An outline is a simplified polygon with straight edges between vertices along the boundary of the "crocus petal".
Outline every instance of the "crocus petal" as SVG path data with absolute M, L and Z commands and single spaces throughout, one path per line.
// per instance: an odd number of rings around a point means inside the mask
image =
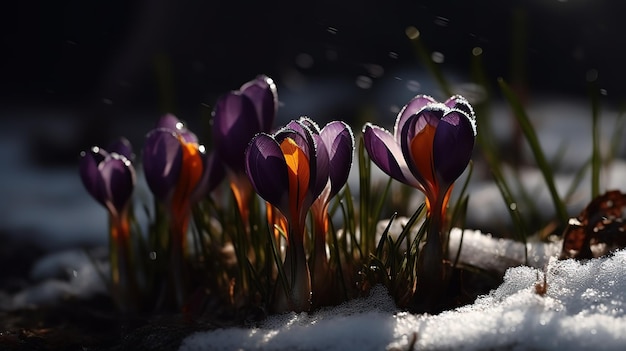
M 395 138 L 386 130 L 377 126 L 367 123 L 364 127 L 363 131 L 364 137 L 364 145 L 372 161 L 384 172 L 393 178 L 401 182 L 419 189 L 423 189 L 422 185 L 416 179 L 408 168 L 400 147 Z
M 320 135 L 326 147 L 329 157 L 329 176 L 331 187 L 329 197 L 333 197 L 347 181 L 352 163 L 354 144 L 354 137 L 351 129 L 346 123 L 339 121 L 329 122 L 321 131 Z
M 122 137 L 116 140 L 109 144 L 106 150 L 110 153 L 116 153 L 125 157 L 131 161 L 134 159 L 134 155 L 131 143 L 128 139 Z
M 452 184 L 462 173 L 468 164 L 471 157 L 475 138 L 475 130 L 470 118 L 465 112 L 458 110 L 452 110 L 443 117 L 440 122 L 435 133 L 433 143 L 433 149 L 434 167 L 439 178 L 446 184 Z
M 311 134 L 315 143 L 315 155 L 314 159 L 316 163 L 311 176 L 314 177 L 311 184 L 312 201 L 314 201 L 322 192 L 328 183 L 330 171 L 330 160 L 326 145 L 320 135 L 316 134 Z
M 260 75 L 255 79 L 244 84 L 240 89 L 241 93 L 250 98 L 255 107 L 260 128 L 260 131 L 270 132 L 275 118 L 278 104 L 278 98 L 276 86 L 272 79 L 264 75 Z
M 292 121 L 284 127 L 278 130 L 273 136 L 276 141 L 280 144 L 285 138 L 289 138 L 293 139 L 296 144 L 302 149 L 309 159 L 315 156 L 315 143 L 312 137 L 312 133 L 310 129 L 304 124 L 299 121 Z
M 315 180 L 311 178 L 311 171 L 309 159 L 304 150 L 291 138 L 285 138 L 280 144 L 280 148 L 284 156 L 285 163 L 287 167 L 289 194 L 289 210 L 292 220 L 296 220 L 295 216 L 300 219 L 300 214 L 305 213 L 305 199 L 310 188 L 310 183 Z
M 249 142 L 256 132 L 260 131 L 260 126 L 259 121 L 256 116 L 256 110 L 250 98 L 237 92 L 232 92 L 223 96 L 217 101 L 214 113 L 214 117 L 213 134 L 216 150 L 222 161 L 235 173 L 242 173 L 244 170 L 244 152 Z
M 106 193 L 100 171 L 98 167 L 101 162 L 108 156 L 108 153 L 102 149 L 97 147 L 92 147 L 90 150 L 81 152 L 81 158 L 79 164 L 79 172 L 83 183 L 86 189 L 93 198 L 106 207 Z
M 430 197 L 436 195 L 436 183 L 432 152 L 434 135 L 440 119 L 445 110 L 436 105 L 429 105 L 418 113 L 407 120 L 401 132 L 400 144 L 406 163 L 414 176 L 424 187 L 426 191 L 426 195 Z
M 160 118 L 158 122 L 156 128 L 168 129 L 182 136 L 185 142 L 197 143 L 198 139 L 196 135 L 192 132 L 187 129 L 183 122 L 180 121 L 175 115 L 171 114 L 166 114 Z
M 310 131 L 314 134 L 320 134 L 321 130 L 316 122 L 309 118 L 310 117 L 303 116 L 298 119 L 296 123 L 296 121 L 292 121 L 286 126 L 288 127 L 292 127 L 293 125 L 294 124 L 299 123 L 304 125 L 309 128 Z
M 430 104 L 437 103 L 437 101 L 431 97 L 426 95 L 417 95 L 407 103 L 399 113 L 394 127 L 394 136 L 398 139 L 403 128 L 408 119 L 409 118 L 417 113 Z
M 454 95 L 444 102 L 445 105 L 451 109 L 457 109 L 462 111 L 466 113 L 471 119 L 475 120 L 475 117 L 473 109 L 469 102 L 463 97 L 459 95 Z
M 130 161 L 123 156 L 116 154 L 110 154 L 100 163 L 99 168 L 106 191 L 107 203 L 111 204 L 113 208 L 108 208 L 112 213 L 119 214 L 127 204 L 130 199 L 135 183 L 135 176 L 134 169 L 131 165 Z
M 146 180 L 150 189 L 157 199 L 162 201 L 167 199 L 171 194 L 177 182 L 182 165 L 182 155 L 181 144 L 176 134 L 169 130 L 165 129 L 155 129 L 147 135 L 143 151 L 143 166 Z
M 188 199 L 202 178 L 204 169 L 204 162 L 202 153 L 199 149 L 197 144 L 184 142 L 181 136 L 179 140 L 181 142 L 182 158 L 182 167 L 178 179 L 177 186 L 177 190 L 180 190 L 183 195 L 181 198 Z
M 256 192 L 264 199 L 271 204 L 276 207 L 286 216 L 290 216 L 288 192 L 289 181 L 287 167 L 284 156 L 279 144 L 269 135 L 264 133 L 260 133 L 252 139 L 245 153 L 245 160 L 246 172 Z

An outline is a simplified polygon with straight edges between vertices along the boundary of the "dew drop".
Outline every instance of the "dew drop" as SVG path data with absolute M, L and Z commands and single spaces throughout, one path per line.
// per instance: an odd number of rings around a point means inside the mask
M 512 211 L 516 211 L 517 209 L 517 204 L 514 202 L 509 205 L 509 206 Z
M 472 50 L 472 55 L 474 56 L 478 56 L 482 55 L 483 51 L 484 50 L 480 47 L 474 47 Z

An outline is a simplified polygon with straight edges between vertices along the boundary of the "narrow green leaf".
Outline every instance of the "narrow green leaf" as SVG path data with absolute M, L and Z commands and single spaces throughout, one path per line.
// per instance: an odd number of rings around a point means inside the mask
M 498 82 L 505 97 L 513 110 L 513 114 L 518 122 L 527 141 L 531 149 L 538 166 L 541 171 L 554 204 L 556 215 L 562 225 L 566 224 L 569 218 L 564 204 L 559 195 L 554 180 L 553 172 L 541 148 L 538 138 L 532 125 L 521 103 L 509 86 L 502 78 L 498 78 Z

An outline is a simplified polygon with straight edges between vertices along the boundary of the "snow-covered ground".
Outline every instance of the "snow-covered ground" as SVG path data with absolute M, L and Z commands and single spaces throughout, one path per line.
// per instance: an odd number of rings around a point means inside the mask
M 314 314 L 294 313 L 271 317 L 255 329 L 231 328 L 193 334 L 184 340 L 180 351 L 211 350 L 503 350 L 578 350 L 582 349 L 623 350 L 626 345 L 626 269 L 626 251 L 620 251 L 613 256 L 582 263 L 573 260 L 559 261 L 552 258 L 544 270 L 524 266 L 508 269 L 501 286 L 487 295 L 480 297 L 474 304 L 436 315 L 415 315 L 398 311 L 384 288 L 374 289 L 368 298 L 353 301 Z M 538 294 L 535 286 L 542 283 L 546 273 L 547 290 L 544 295 Z

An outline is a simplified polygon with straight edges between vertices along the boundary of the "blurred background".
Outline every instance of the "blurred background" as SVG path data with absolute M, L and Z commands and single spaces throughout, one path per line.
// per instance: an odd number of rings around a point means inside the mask
M 279 123 L 305 114 L 322 123 L 332 119 L 345 119 L 358 131 L 365 119 L 390 127 L 398 111 L 412 96 L 421 93 L 446 98 L 430 73 L 416 43 L 427 50 L 429 61 L 443 71 L 455 90 L 478 102 L 485 97 L 485 87 L 474 84 L 470 76 L 471 58 L 481 56 L 492 90 L 496 91 L 496 77 L 502 77 L 522 91 L 525 102 L 552 96 L 588 105 L 587 83 L 594 80 L 602 90 L 602 105 L 617 109 L 623 101 L 626 61 L 624 7 L 617 1 L 602 0 L 454 1 L 265 1 L 133 0 L 9 1 L 0 12 L 1 40 L 0 71 L 0 184 L 0 236 L 27 239 L 46 249 L 106 242 L 106 214 L 87 194 L 77 175 L 78 152 L 92 145 L 105 145 L 115 137 L 126 135 L 139 151 L 144 135 L 164 112 L 174 112 L 201 136 L 204 132 L 203 118 L 209 116 L 217 96 L 263 73 L 276 80 L 281 106 L 278 113 Z M 588 107 L 582 112 L 591 115 Z

